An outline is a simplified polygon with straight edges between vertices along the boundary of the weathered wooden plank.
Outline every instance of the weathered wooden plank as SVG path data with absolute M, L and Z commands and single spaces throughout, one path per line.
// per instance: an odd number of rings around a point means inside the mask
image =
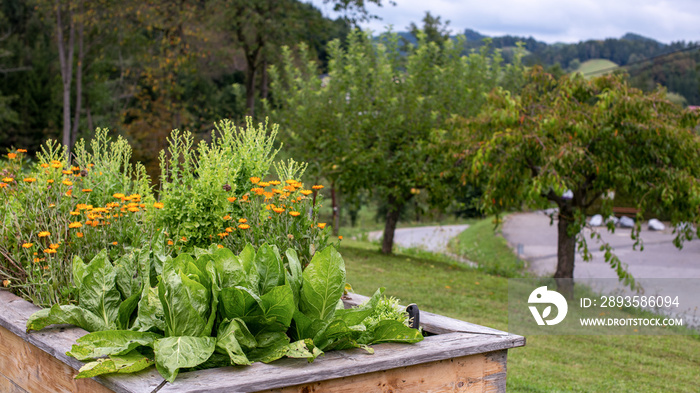
M 360 349 L 332 352 L 310 364 L 300 359 L 281 359 L 269 365 L 258 363 L 245 368 L 231 367 L 199 371 L 195 373 L 182 373 L 174 383 L 167 385 L 159 392 L 163 393 L 188 392 L 246 392 L 273 389 L 294 385 L 301 385 L 329 379 L 339 378 L 432 362 L 447 359 L 503 350 L 524 345 L 524 338 L 519 336 L 506 336 L 476 335 L 464 333 L 449 333 L 441 335 L 427 337 L 421 342 L 412 345 L 398 344 L 381 344 L 373 346 L 375 353 L 371 355 Z
M 456 332 L 460 332 L 480 334 L 499 335 L 509 335 L 509 333 L 483 326 L 474 324 L 421 310 L 420 311 L 420 325 L 426 331 L 435 334 L 440 334 Z M 362 303 L 369 299 L 368 297 L 353 293 L 350 293 L 343 298 L 347 309 Z M 403 310 L 406 307 L 400 306 Z
M 506 350 L 485 354 L 479 354 L 452 359 L 447 359 L 423 364 L 380 371 L 354 376 L 321 381 L 314 383 L 269 390 L 265 393 L 301 393 L 320 392 L 351 393 L 359 392 L 368 393 L 390 392 L 394 393 L 423 392 L 439 393 L 444 392 L 481 392 L 498 393 L 505 392 L 505 368 Z
M 76 370 L 47 353 L 26 342 L 16 335 L 3 327 L 0 327 L 0 341 L 3 345 L 3 350 L 13 356 L 0 356 L 0 369 L 7 378 L 23 389 L 29 392 L 105 393 L 112 392 L 92 379 L 73 380 L 73 376 L 77 374 Z
M 29 393 L 17 385 L 1 373 L 0 374 L 0 392 L 9 393 Z

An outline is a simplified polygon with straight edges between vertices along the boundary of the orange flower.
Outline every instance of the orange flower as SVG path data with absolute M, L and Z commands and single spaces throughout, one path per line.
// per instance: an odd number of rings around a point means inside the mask
M 61 246 L 58 244 L 50 244 L 49 248 L 50 246 L 50 248 L 55 250 L 59 248 Z
M 127 210 L 131 212 L 138 212 L 140 209 L 137 207 L 129 207 Z
M 224 246 L 220 244 L 219 245 L 218 243 L 217 248 L 224 248 Z
M 290 211 L 289 214 L 294 217 L 296 217 L 300 215 L 301 213 L 297 211 Z
M 228 227 L 224 230 L 229 233 L 230 233 L 234 231 L 234 229 L 230 227 Z
M 27 150 L 25 149 L 17 149 L 17 153 L 27 153 Z
M 63 166 L 61 162 L 59 161 L 52 161 L 51 167 L 55 169 L 61 169 Z
M 238 228 L 245 230 L 245 229 L 249 229 L 251 227 L 247 224 L 240 224 L 239 223 Z
M 42 163 L 41 166 L 43 168 L 48 168 L 49 166 L 49 164 L 47 163 Z
M 47 231 L 42 231 L 38 233 L 38 237 L 47 237 L 51 235 L 51 233 Z
M 338 236 L 339 241 L 340 240 L 343 240 L 343 236 Z
M 54 181 L 53 179 L 49 179 L 48 178 L 47 183 L 51 184 L 55 182 Z
M 247 219 L 245 218 L 241 218 L 237 221 L 240 223 L 246 223 L 247 221 Z
M 119 244 L 117 243 L 119 242 L 116 241 L 112 242 L 112 246 L 113 244 L 115 246 Z
M 33 243 L 25 243 L 21 245 L 23 246 L 21 247 L 26 248 L 31 248 L 33 245 Z
M 73 171 L 80 171 L 80 168 L 77 166 L 72 166 L 71 169 Z
M 10 183 L 14 181 L 14 179 L 9 177 L 5 177 L 1 180 L 6 183 Z
M 318 228 L 323 229 L 325 228 L 327 224 L 325 223 L 318 223 Z
M 291 179 L 289 179 L 285 181 L 287 184 L 292 185 L 296 184 L 297 182 L 298 181 Z
M 82 224 L 79 222 L 73 222 L 69 224 L 69 228 L 73 229 L 74 228 L 78 228 L 82 227 Z
M 258 187 L 250 190 L 253 192 L 257 195 L 262 195 L 265 189 Z
M 311 189 L 318 190 L 322 189 L 325 187 L 322 185 L 315 185 L 311 187 L 313 188 Z
M 72 196 L 72 189 L 70 189 L 64 194 L 67 196 Z
M 36 178 L 30 177 L 28 178 L 24 178 L 24 182 L 31 183 L 36 181 Z
M 301 190 L 300 193 L 306 196 L 310 195 L 310 194 L 314 192 L 311 190 Z
M 94 191 L 91 189 L 82 189 L 82 192 L 88 193 Z
M 160 202 L 155 202 L 153 206 L 158 209 L 160 209 L 164 208 L 164 204 Z
M 280 214 L 281 213 L 285 211 L 285 209 L 283 208 L 273 208 L 272 210 L 276 213 Z
M 0 182 L 0 188 L 4 188 L 7 187 L 8 184 L 3 182 Z
M 50 249 L 50 248 L 48 249 L 44 249 L 44 253 L 51 254 L 55 254 L 56 252 L 56 250 L 54 249 Z
M 78 238 L 81 238 L 85 235 L 81 232 L 78 232 L 75 234 Z
M 216 234 L 222 239 L 229 235 L 229 233 L 227 232 L 224 232 Z
M 16 154 L 14 153 L 8 153 L 7 155 L 8 159 L 14 159 L 16 158 Z
M 236 200 L 236 197 L 228 197 L 227 200 L 232 203 Z
M 6 279 L 2 281 L 2 283 L 4 287 L 8 287 L 11 283 L 11 281 Z
M 271 199 L 274 195 L 274 193 L 272 192 L 263 192 L 263 194 L 265 198 L 265 200 Z
M 255 184 L 259 183 L 261 179 L 258 177 L 251 177 L 250 179 L 251 183 Z
M 80 215 L 80 212 L 75 211 L 71 211 L 70 214 L 71 215 L 75 216 Z
M 169 245 L 173 245 L 175 243 L 171 240 L 168 240 L 167 244 Z
M 117 193 L 113 194 L 113 197 L 116 198 L 120 199 L 125 198 L 125 195 L 122 193 Z
M 273 180 L 275 181 L 270 181 L 269 184 L 275 186 L 281 184 L 281 182 L 277 180 Z
M 225 215 L 225 216 L 221 218 L 224 220 L 230 220 L 231 218 L 231 216 L 229 215 Z
M 62 174 L 67 175 L 71 175 L 72 173 L 73 172 L 68 170 L 64 170 L 63 169 Z
M 185 241 L 187 241 L 187 238 L 184 236 L 182 236 L 180 240 L 184 242 Z
M 270 186 L 270 183 L 268 182 L 259 182 L 258 185 L 260 187 L 264 187 L 262 188 Z
M 62 181 L 62 185 L 63 183 L 64 185 L 69 186 L 74 185 L 72 184 L 74 183 L 69 180 L 65 179 Z

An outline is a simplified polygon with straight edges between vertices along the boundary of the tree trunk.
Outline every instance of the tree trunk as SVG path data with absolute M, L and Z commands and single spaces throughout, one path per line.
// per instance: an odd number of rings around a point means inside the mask
M 576 245 L 576 234 L 572 235 L 569 234 L 569 228 L 574 225 L 574 218 L 573 211 L 569 205 L 565 202 L 559 205 L 558 227 L 557 269 L 554 275 L 559 291 L 568 299 L 573 299 L 573 287 L 574 269 Z
M 261 99 L 267 99 L 269 87 L 268 86 L 267 60 L 263 59 L 261 71 L 261 81 L 260 85 Z
M 391 254 L 393 246 L 396 227 L 399 219 L 401 209 L 404 204 L 398 204 L 396 198 L 391 195 L 388 200 L 388 206 L 385 222 L 385 227 L 383 235 L 382 252 L 384 254 Z
M 70 3 L 68 3 L 69 37 L 67 47 L 64 41 L 64 36 L 63 32 L 64 26 L 61 10 L 61 2 L 57 0 L 56 5 L 57 33 L 57 41 L 63 87 L 63 131 L 62 144 L 66 146 L 68 159 L 70 159 L 71 125 L 71 114 L 70 105 L 72 78 L 72 70 L 75 32 L 72 11 L 70 8 Z
M 80 115 L 82 108 L 82 79 L 84 56 L 84 22 L 80 20 L 80 24 L 78 30 L 78 57 L 76 73 L 76 93 L 75 112 L 69 147 L 70 150 L 75 145 L 78 135 L 80 119 Z M 79 10 L 82 16 L 83 10 L 83 1 L 81 1 Z

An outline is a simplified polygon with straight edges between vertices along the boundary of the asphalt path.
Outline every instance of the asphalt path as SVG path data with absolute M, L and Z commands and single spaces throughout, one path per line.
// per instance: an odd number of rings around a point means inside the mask
M 468 228 L 468 225 L 446 225 L 444 226 L 431 226 L 396 229 L 394 237 L 394 243 L 399 246 L 405 248 L 417 248 L 432 252 L 443 253 L 447 253 L 447 245 L 449 240 Z M 374 231 L 369 233 L 369 240 L 374 241 L 381 239 L 384 231 Z
M 633 276 L 642 285 L 645 294 L 653 294 L 674 296 L 678 295 L 683 297 L 683 313 L 693 316 L 694 321 L 700 321 L 700 240 L 696 239 L 685 243 L 680 250 L 673 245 L 674 236 L 669 228 L 660 232 L 648 230 L 645 223 L 641 232 L 644 248 L 643 252 L 633 248 L 635 241 L 630 237 L 631 229 L 616 228 L 615 233 L 610 233 L 604 228 L 598 228 L 604 241 L 609 243 L 613 248 L 615 253 Z M 557 220 L 550 226 L 550 218 L 544 212 L 515 213 L 506 218 L 502 231 L 504 237 L 512 248 L 529 264 L 529 270 L 539 276 L 551 276 L 556 269 L 557 257 Z M 604 259 L 604 253 L 599 250 L 601 244 L 591 238 L 591 229 L 585 229 L 584 234 L 593 258 L 587 263 L 577 251 L 574 273 L 575 280 L 594 284 L 598 278 L 605 278 L 609 280 L 597 280 L 605 283 L 595 289 L 610 293 L 629 294 L 622 284 L 616 283 L 617 274 Z

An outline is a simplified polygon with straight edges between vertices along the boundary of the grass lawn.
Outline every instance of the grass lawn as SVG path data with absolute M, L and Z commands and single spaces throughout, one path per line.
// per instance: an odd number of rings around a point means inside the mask
M 588 78 L 594 77 L 601 76 L 613 71 L 612 69 L 619 66 L 617 64 L 609 60 L 603 59 L 592 59 L 581 63 L 580 67 L 575 71 L 583 74 Z M 606 72 L 597 72 L 603 70 L 610 70 Z
M 527 336 L 527 346 L 509 351 L 508 390 L 514 392 L 698 392 L 700 384 L 700 339 L 696 336 Z M 424 310 L 507 331 L 507 278 L 487 273 L 485 269 L 472 269 L 429 254 L 408 252 L 387 257 L 379 253 L 375 244 L 344 240 L 340 250 L 345 259 L 348 279 L 356 292 L 369 295 L 379 286 L 387 287 L 386 294 L 398 297 L 403 304 L 415 302 Z M 482 254 L 470 254 L 471 260 L 485 259 L 483 265 L 494 265 L 488 258 L 500 258 L 510 252 L 504 242 L 494 236 L 489 219 L 486 225 L 477 222 L 471 229 L 476 232 L 469 235 L 479 239 Z

